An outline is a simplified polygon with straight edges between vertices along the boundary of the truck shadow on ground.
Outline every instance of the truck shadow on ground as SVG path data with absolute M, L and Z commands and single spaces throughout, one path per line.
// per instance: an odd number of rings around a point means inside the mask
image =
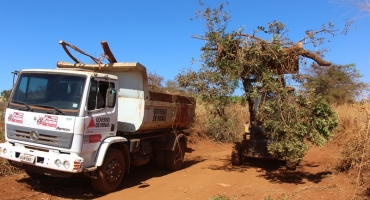
M 27 184 L 32 190 L 36 192 L 43 193 L 53 196 L 69 199 L 92 199 L 99 198 L 105 195 L 95 191 L 92 186 L 89 178 L 83 177 L 58 178 L 45 176 L 37 179 L 33 179 L 25 175 L 25 178 L 18 180 L 18 182 Z M 127 188 L 137 187 L 142 188 L 149 187 L 150 185 L 146 183 L 147 180 L 156 177 L 162 177 L 173 172 L 166 170 L 161 170 L 156 167 L 155 163 L 151 161 L 147 164 L 139 167 L 131 166 L 130 173 L 126 173 L 120 186 L 116 191 L 121 191 Z M 190 158 L 186 158 L 183 164 L 182 170 L 192 166 L 198 163 L 206 160 L 206 158 L 197 156 Z
M 145 165 L 137 167 L 133 166 L 129 174 L 125 175 L 123 182 L 119 188 L 118 190 L 124 190 L 125 188 L 129 188 L 136 187 L 141 188 L 150 187 L 150 186 L 146 181 L 151 178 L 164 176 L 173 172 L 171 171 L 170 171 L 162 169 L 158 169 L 153 161 Z M 196 157 L 189 159 L 185 159 L 185 160 L 182 166 L 181 170 L 183 170 L 205 160 L 203 157 Z
M 28 177 L 21 179 L 17 182 L 25 183 L 29 185 L 33 191 L 40 193 L 44 193 L 53 196 L 70 199 L 95 199 L 103 195 L 99 193 L 93 189 L 89 178 L 76 177 L 64 178 L 46 177 L 34 179 Z
M 243 172 L 252 169 L 256 170 L 259 174 L 258 177 L 261 177 L 271 182 L 278 183 L 304 184 L 308 182 L 318 183 L 332 174 L 332 171 L 326 170 L 316 173 L 306 172 L 307 168 L 315 168 L 321 166 L 316 163 L 311 163 L 305 162 L 297 167 L 296 171 L 286 170 L 285 165 L 285 161 L 254 159 L 250 158 L 243 160 L 243 164 L 239 166 L 232 166 L 231 162 L 230 157 L 224 159 L 220 159 L 223 163 L 223 165 L 211 165 L 207 168 L 214 170 L 234 171 L 239 172 Z

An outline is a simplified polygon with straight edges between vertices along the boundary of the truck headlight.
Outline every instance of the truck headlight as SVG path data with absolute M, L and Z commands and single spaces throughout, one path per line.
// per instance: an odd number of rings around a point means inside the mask
M 63 164 L 63 165 L 67 170 L 70 166 L 70 162 L 68 161 L 64 161 Z
M 56 163 L 57 167 L 60 167 L 62 163 L 61 160 L 57 159 L 56 161 L 55 159 L 55 165 Z

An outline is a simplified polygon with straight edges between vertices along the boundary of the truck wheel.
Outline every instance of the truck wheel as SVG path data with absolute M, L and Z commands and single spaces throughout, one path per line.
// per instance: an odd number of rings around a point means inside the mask
M 174 151 L 166 151 L 166 166 L 168 170 L 175 171 L 179 170 L 181 167 L 182 166 L 185 153 L 185 146 L 184 142 L 180 141 L 179 140 L 176 144 Z
M 104 160 L 102 165 L 98 168 L 96 172 L 97 174 L 97 179 L 91 179 L 92 185 L 94 189 L 100 192 L 105 193 L 109 193 L 117 189 L 121 182 L 124 174 L 125 166 L 125 161 L 122 152 L 117 149 L 111 148 L 106 152 L 106 156 Z
M 233 166 L 238 166 L 242 164 L 243 163 L 242 150 L 242 146 L 241 142 L 234 142 L 232 149 L 231 158 L 231 162 Z
M 30 178 L 35 179 L 39 179 L 47 177 L 43 174 L 37 173 L 32 171 L 26 170 L 25 171 L 25 172 Z
M 166 154 L 165 150 L 156 150 L 155 158 L 156 166 L 160 169 L 165 169 L 166 167 L 166 160 L 165 158 Z

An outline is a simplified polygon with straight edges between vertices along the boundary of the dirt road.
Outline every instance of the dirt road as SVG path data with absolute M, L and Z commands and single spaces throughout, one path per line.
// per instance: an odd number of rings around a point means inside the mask
M 353 194 L 354 187 L 344 175 L 334 174 L 331 163 L 334 162 L 335 150 L 327 147 L 321 148 L 311 148 L 303 161 L 296 171 L 286 171 L 282 163 L 256 160 L 239 167 L 230 166 L 230 160 L 231 144 L 220 145 L 211 141 L 188 145 L 192 151 L 186 154 L 186 161 L 182 170 L 171 173 L 162 170 L 152 169 L 154 165 L 149 164 L 144 166 L 131 168 L 130 174 L 126 174 L 119 190 L 107 195 L 102 195 L 93 191 L 88 178 L 77 178 L 63 179 L 51 178 L 32 180 L 25 173 L 0 178 L 0 200 L 11 199 L 98 199 L 104 200 L 121 199 L 136 199 L 140 200 L 151 199 L 207 199 L 216 195 L 223 195 L 237 199 L 263 199 L 269 196 L 274 199 L 286 197 L 288 199 L 350 199 Z

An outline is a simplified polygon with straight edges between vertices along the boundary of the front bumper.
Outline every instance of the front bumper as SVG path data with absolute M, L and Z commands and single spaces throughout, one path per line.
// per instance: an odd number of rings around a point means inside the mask
M 44 174 L 51 175 L 47 171 L 63 172 L 74 173 L 78 173 L 82 172 L 83 166 L 83 158 L 75 155 L 67 154 L 63 154 L 56 150 L 47 150 L 30 147 L 30 148 L 24 146 L 20 144 L 0 143 L 0 157 L 8 160 L 13 165 L 21 168 L 28 169 L 26 168 L 39 169 L 36 171 L 42 172 L 42 168 L 46 169 L 45 170 Z

